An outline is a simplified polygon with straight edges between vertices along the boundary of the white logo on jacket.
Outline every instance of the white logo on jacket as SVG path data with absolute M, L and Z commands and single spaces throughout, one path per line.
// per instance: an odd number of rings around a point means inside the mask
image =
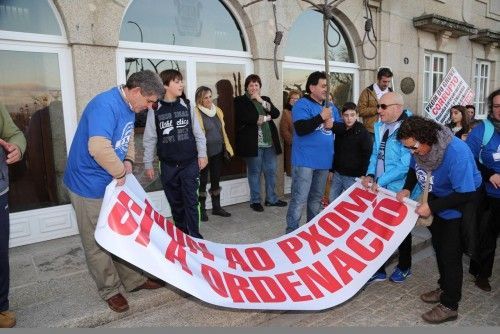
M 319 125 L 315 130 L 316 131 L 320 131 L 324 134 L 330 136 L 334 133 L 331 131 L 333 130 L 324 128 L 324 124 L 323 123 Z
M 417 179 L 419 183 L 422 187 L 422 191 L 424 189 L 426 181 L 427 174 L 426 171 L 418 167 L 418 165 L 416 165 L 416 173 Z M 434 181 L 433 183 L 434 175 L 433 177 L 431 173 L 431 178 L 429 184 L 429 192 L 432 192 L 432 188 Z
M 134 122 L 130 122 L 125 125 L 125 126 L 122 132 L 121 138 L 115 143 L 115 151 L 120 151 L 124 153 L 125 154 L 127 153 L 129 144 L 130 138 L 134 130 Z
M 163 131 L 162 133 L 165 135 L 169 135 L 170 132 L 174 129 L 173 124 L 173 120 L 168 120 L 166 121 L 160 121 L 159 124 L 160 130 L 164 130 Z

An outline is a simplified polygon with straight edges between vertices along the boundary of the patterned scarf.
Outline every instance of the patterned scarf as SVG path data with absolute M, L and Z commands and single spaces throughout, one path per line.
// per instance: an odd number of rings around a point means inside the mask
M 272 143 L 271 131 L 270 129 L 269 122 L 263 122 L 260 126 L 260 128 L 262 132 L 262 141 L 264 145 L 271 145 Z M 264 110 L 263 106 L 257 101 L 251 98 L 251 96 L 247 93 L 246 92 L 247 97 L 251 100 L 255 107 L 258 112 L 258 115 L 266 116 L 267 114 Z
M 444 156 L 444 152 L 454 136 L 451 130 L 445 126 L 441 125 L 441 130 L 437 133 L 438 142 L 432 145 L 430 152 L 422 156 L 415 154 L 414 157 L 418 165 L 422 167 L 426 171 L 432 171 L 438 168 L 442 161 Z

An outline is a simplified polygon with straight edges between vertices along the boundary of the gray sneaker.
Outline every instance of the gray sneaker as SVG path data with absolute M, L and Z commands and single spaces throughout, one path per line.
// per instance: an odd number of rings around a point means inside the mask
M 427 303 L 436 303 L 440 302 L 440 297 L 443 291 L 441 288 L 437 288 L 437 289 L 430 291 L 420 295 L 421 300 Z
M 442 323 L 447 321 L 451 321 L 457 319 L 458 315 L 458 311 L 456 310 L 452 310 L 448 308 L 441 304 L 439 304 L 433 308 L 429 311 L 423 314 L 422 315 L 423 320 L 424 320 L 429 323 L 437 324 Z

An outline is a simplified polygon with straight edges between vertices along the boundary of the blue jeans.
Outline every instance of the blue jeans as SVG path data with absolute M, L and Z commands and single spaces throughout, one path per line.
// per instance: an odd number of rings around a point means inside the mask
M 260 176 L 262 172 L 264 173 L 266 194 L 265 200 L 270 203 L 274 203 L 277 202 L 278 198 L 275 192 L 276 174 L 277 164 L 275 151 L 273 147 L 265 148 L 258 147 L 258 156 L 244 158 L 247 166 L 247 174 L 250 191 L 250 203 L 261 203 L 260 186 Z
M 291 198 L 286 217 L 287 226 L 286 229 L 286 233 L 289 233 L 299 228 L 299 224 L 301 219 L 303 209 L 307 202 L 307 221 L 309 221 L 322 211 L 321 200 L 324 192 L 328 171 L 327 169 L 315 169 L 304 167 L 292 166 L 292 175 Z
M 340 175 L 337 171 L 333 175 L 331 184 L 329 202 L 331 203 L 347 189 L 355 183 L 355 177 L 349 176 Z
M 9 219 L 8 196 L 8 192 L 0 196 L 0 312 L 5 311 L 9 309 L 9 301 L 8 297 L 9 291 L 9 241 L 10 224 Z

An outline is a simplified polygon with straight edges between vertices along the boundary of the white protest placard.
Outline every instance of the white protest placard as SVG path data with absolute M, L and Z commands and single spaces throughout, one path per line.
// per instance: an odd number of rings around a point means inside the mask
M 416 202 L 401 203 L 383 192 L 374 193 L 364 189 L 359 183 L 353 185 L 312 220 L 295 231 L 275 239 L 253 244 L 221 244 L 185 235 L 155 209 L 135 177 L 128 175 L 124 186 L 116 187 L 115 180 L 107 188 L 95 234 L 96 241 L 105 249 L 137 267 L 186 292 L 208 303 L 231 308 L 282 310 L 319 310 L 329 308 L 348 300 L 358 292 L 372 275 L 383 265 L 413 228 L 417 219 L 415 208 Z
M 462 105 L 464 106 L 472 103 L 474 95 L 472 90 L 454 67 L 452 67 L 447 74 L 425 108 L 426 116 L 442 124 L 448 123 L 450 116 L 449 111 L 452 106 L 457 105 Z

